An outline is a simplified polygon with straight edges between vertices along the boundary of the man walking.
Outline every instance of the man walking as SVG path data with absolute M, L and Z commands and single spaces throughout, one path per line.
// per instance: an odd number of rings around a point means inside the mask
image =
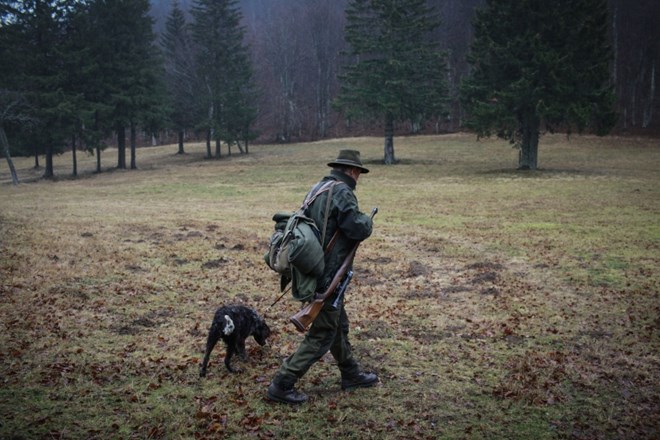
M 335 183 L 331 191 L 326 191 L 315 198 L 304 214 L 313 219 L 320 231 L 324 231 L 325 267 L 324 274 L 316 280 L 322 291 L 330 284 L 337 271 L 356 244 L 368 238 L 372 231 L 372 218 L 360 211 L 354 192 L 359 176 L 370 171 L 362 165 L 359 150 L 341 150 L 336 160 L 327 164 L 332 168 L 331 173 L 314 186 L 313 191 L 329 181 Z M 306 373 L 308 369 L 329 351 L 337 362 L 341 375 L 341 387 L 345 390 L 374 386 L 378 381 L 377 374 L 363 372 L 354 358 L 348 338 L 349 323 L 342 299 L 333 294 L 328 299 L 297 350 L 285 360 L 269 386 L 267 393 L 268 399 L 289 404 L 299 404 L 307 401 L 307 396 L 294 388 L 297 381 Z

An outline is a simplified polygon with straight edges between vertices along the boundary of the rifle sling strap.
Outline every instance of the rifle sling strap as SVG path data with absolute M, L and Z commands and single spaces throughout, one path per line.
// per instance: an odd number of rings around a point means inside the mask
M 324 255 L 326 255 L 330 253 L 330 252 L 333 248 L 340 234 L 340 230 L 338 228 L 333 235 L 331 239 L 328 244 L 324 250 Z

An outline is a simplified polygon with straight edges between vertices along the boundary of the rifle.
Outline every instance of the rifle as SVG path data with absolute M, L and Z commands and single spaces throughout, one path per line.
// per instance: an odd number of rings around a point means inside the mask
M 351 267 L 353 260 L 360 242 L 358 242 L 349 253 L 333 278 L 328 288 L 320 295 L 306 305 L 289 319 L 294 325 L 298 331 L 304 333 L 316 318 L 320 312 L 326 300 L 331 297 L 340 284 L 340 283 Z M 352 276 L 352 271 L 350 277 L 342 285 L 343 291 L 338 293 L 338 297 L 345 291 Z M 378 211 L 378 208 L 373 208 L 371 214 L 372 219 Z
M 336 310 L 339 308 L 339 305 L 342 301 L 349 284 L 352 279 L 353 275 L 353 271 L 349 270 L 344 277 L 341 283 L 336 290 L 335 300 L 332 303 L 332 308 Z

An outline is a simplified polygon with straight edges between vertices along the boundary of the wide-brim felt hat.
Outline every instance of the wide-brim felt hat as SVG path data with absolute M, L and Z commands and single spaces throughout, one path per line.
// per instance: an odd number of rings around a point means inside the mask
M 333 161 L 326 164 L 331 167 L 340 166 L 348 166 L 357 168 L 361 170 L 361 173 L 368 173 L 370 170 L 364 167 L 360 158 L 360 152 L 356 150 L 344 149 L 346 150 L 340 150 L 338 157 Z

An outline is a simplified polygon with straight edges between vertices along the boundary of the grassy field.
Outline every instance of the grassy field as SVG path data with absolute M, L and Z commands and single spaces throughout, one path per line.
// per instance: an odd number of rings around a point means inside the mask
M 56 182 L 38 180 L 12 187 L 4 158 L 0 168 L 0 438 L 149 438 L 546 439 L 651 439 L 660 437 L 660 272 L 660 145 L 651 139 L 546 136 L 542 140 L 539 172 L 516 172 L 517 154 L 507 143 L 493 140 L 478 142 L 470 135 L 396 138 L 397 166 L 381 166 L 382 139 L 363 138 L 281 146 L 252 146 L 250 154 L 205 161 L 203 145 L 189 145 L 187 155 L 175 155 L 175 145 L 138 150 L 138 170 L 94 173 L 94 157 L 80 157 L 81 178 L 70 180 L 70 155 L 55 158 Z M 344 146 L 358 147 L 372 172 L 360 179 L 357 195 L 364 211 L 379 206 L 373 236 L 360 247 L 347 303 L 353 347 L 364 368 L 379 373 L 380 386 L 348 393 L 340 391 L 338 370 L 327 356 L 298 383 L 311 401 L 296 409 L 265 401 L 265 389 L 284 357 L 292 352 L 302 338 L 287 321 L 299 305 L 289 298 L 266 310 L 277 296 L 277 276 L 262 263 L 275 211 L 296 209 L 308 188 L 328 171 L 325 165 Z M 245 303 L 264 313 L 274 333 L 266 347 L 248 341 L 249 362 L 239 362 L 240 374 L 228 374 L 222 363 L 224 346 L 216 347 L 206 379 L 197 376 L 206 336 L 215 308 L 228 303 Z M 38 176 L 31 159 L 15 159 L 21 179 L 28 181 Z M 115 151 L 103 156 L 104 166 L 116 163 Z

